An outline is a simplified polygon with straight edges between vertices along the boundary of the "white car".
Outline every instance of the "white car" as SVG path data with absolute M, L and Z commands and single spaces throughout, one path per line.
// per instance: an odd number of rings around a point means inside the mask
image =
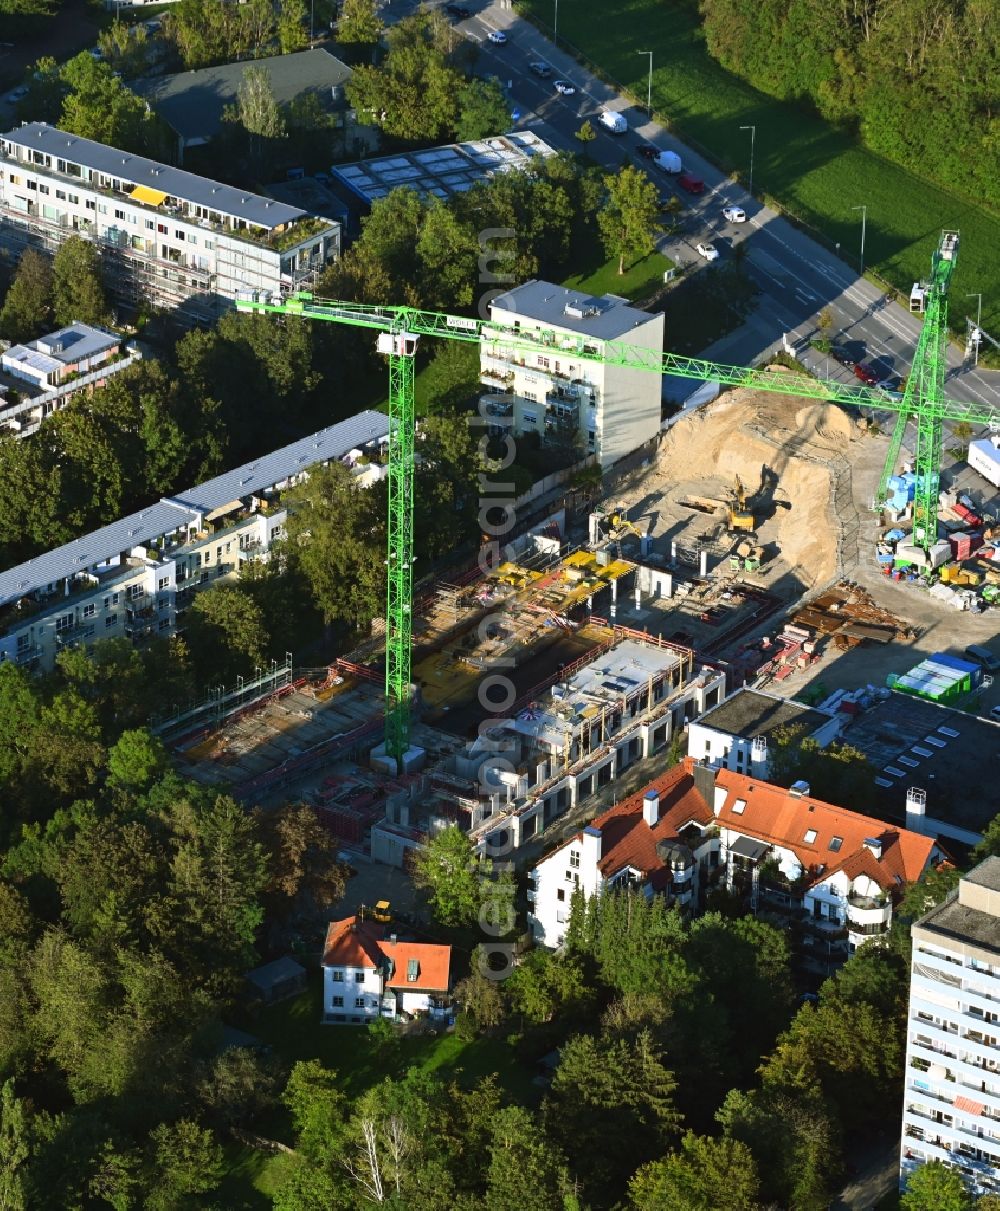
M 723 217 L 727 222 L 734 223 L 742 223 L 746 221 L 746 213 L 741 207 L 731 206 L 723 209 Z
M 699 243 L 696 246 L 696 252 L 708 262 L 713 262 L 719 258 L 719 252 L 712 243 Z
M 564 96 L 569 96 L 574 95 L 576 91 L 575 86 L 565 80 L 557 79 L 554 83 L 554 87 L 557 92 Z
M 488 40 L 492 43 L 499 45 L 505 44 L 508 40 L 506 33 L 499 30 L 491 30 L 488 34 Z

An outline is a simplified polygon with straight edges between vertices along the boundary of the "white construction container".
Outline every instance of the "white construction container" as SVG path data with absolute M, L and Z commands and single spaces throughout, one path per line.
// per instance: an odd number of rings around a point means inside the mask
M 972 441 L 969 447 L 968 462 L 971 468 L 976 471 L 996 487 L 1000 487 L 1000 450 L 997 445 L 1000 441 L 1000 437 Z

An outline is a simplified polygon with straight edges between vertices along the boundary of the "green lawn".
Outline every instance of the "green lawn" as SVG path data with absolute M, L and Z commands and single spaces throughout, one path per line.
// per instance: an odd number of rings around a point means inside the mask
M 230 1141 L 224 1147 L 225 1176 L 217 1192 L 219 1206 L 265 1210 L 272 1207 L 272 1197 L 277 1184 L 277 1175 L 284 1158 L 280 1155 L 271 1155 Z
M 929 273 L 930 256 L 942 227 L 957 227 L 963 236 L 960 263 L 952 288 L 952 315 L 957 327 L 975 301 L 962 298 L 966 292 L 983 292 L 985 328 L 1000 326 L 1000 217 L 924 181 L 860 147 L 854 139 L 800 109 L 771 100 L 720 67 L 706 52 L 694 4 L 664 4 L 659 0 L 621 0 L 611 19 L 604 0 L 575 0 L 560 11 L 559 34 L 598 65 L 603 75 L 645 102 L 648 60 L 639 51 L 653 51 L 653 101 L 657 116 L 726 170 L 747 174 L 751 136 L 739 126 L 756 125 L 754 193 L 775 197 L 830 246 L 840 241 L 849 261 L 859 250 L 860 214 L 850 207 L 867 204 L 866 264 L 907 294 L 913 281 Z M 519 6 L 545 29 L 552 27 L 553 0 L 519 0 Z
M 600 262 L 595 255 L 595 265 L 585 265 L 583 271 L 567 278 L 563 284 L 568 288 L 581 290 L 593 295 L 615 294 L 636 302 L 650 297 L 663 283 L 663 275 L 668 269 L 673 268 L 673 262 L 658 253 L 653 254 L 631 265 L 626 264 L 625 275 L 619 275 L 617 259 Z
M 317 1059 L 338 1073 L 346 1093 L 353 1097 L 387 1077 L 402 1077 L 410 1068 L 433 1073 L 446 1080 L 454 1079 L 462 1086 L 472 1085 L 495 1071 L 503 1087 L 517 1100 L 529 1102 L 537 1098 L 538 1088 L 532 1084 L 533 1073 L 526 1069 L 503 1040 L 489 1038 L 465 1042 L 450 1034 L 400 1038 L 394 1049 L 378 1048 L 370 1044 L 366 1027 L 325 1026 L 320 1023 L 322 986 L 320 972 L 311 973 L 309 989 L 298 997 L 264 1011 L 248 1029 L 271 1046 L 289 1063 L 304 1059 Z

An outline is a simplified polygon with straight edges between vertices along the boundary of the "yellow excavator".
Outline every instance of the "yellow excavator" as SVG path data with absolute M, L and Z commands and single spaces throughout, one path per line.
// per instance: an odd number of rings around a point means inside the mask
M 746 490 L 740 478 L 736 475 L 734 487 L 732 491 L 732 500 L 728 509 L 728 530 L 733 531 L 753 532 L 755 528 L 755 519 L 752 513 L 747 510 L 746 497 Z
M 608 518 L 608 524 L 611 535 L 618 540 L 627 532 L 633 533 L 640 538 L 644 537 L 644 532 L 634 523 L 628 519 L 621 505 L 616 512 L 612 512 Z

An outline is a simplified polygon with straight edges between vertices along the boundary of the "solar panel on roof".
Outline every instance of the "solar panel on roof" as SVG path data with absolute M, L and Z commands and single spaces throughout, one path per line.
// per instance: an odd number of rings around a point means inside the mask
M 883 772 L 887 773 L 896 777 L 901 777 L 905 776 L 905 772 L 897 767 L 892 765 L 888 765 L 884 767 Z
M 938 732 L 951 738 L 957 738 L 961 735 L 959 732 L 946 726 L 940 726 L 937 730 Z
M 876 777 L 874 781 L 876 785 L 886 788 L 891 787 L 894 785 L 890 780 L 880 777 Z
M 916 768 L 919 766 L 919 762 L 905 755 L 900 755 L 897 759 L 899 763 L 911 768 Z

